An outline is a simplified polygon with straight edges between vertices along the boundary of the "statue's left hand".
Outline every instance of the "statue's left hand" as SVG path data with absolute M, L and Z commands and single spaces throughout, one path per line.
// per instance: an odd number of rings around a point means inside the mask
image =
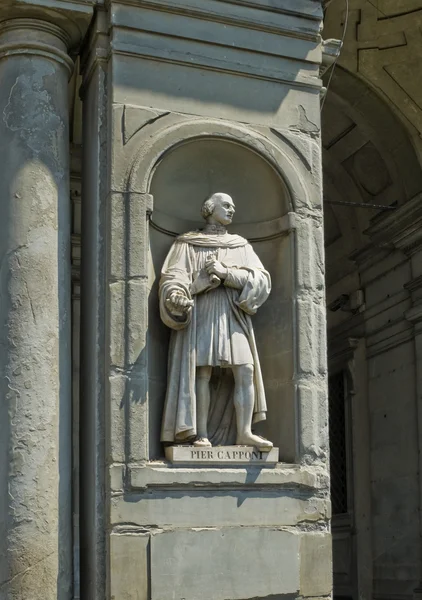
M 222 265 L 219 261 L 214 258 L 212 258 L 206 262 L 205 267 L 206 270 L 209 275 L 214 274 L 218 277 L 223 280 L 227 277 L 228 269 Z

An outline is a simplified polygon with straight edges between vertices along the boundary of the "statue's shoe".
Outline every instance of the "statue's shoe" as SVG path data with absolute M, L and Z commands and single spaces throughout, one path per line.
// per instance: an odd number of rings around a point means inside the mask
M 261 436 L 252 433 L 239 437 L 236 442 L 236 445 L 241 445 L 252 446 L 256 447 L 259 451 L 264 452 L 269 452 L 273 448 L 273 444 L 271 441 L 267 440 Z
M 206 438 L 198 438 L 193 441 L 193 446 L 198 447 L 212 447 L 212 445 L 208 439 Z
M 273 447 L 273 443 L 271 441 L 267 440 L 264 438 L 261 439 L 263 440 L 259 443 L 261 444 L 257 446 L 260 451 L 263 452 L 270 452 Z M 262 436 L 257 436 L 260 437 Z

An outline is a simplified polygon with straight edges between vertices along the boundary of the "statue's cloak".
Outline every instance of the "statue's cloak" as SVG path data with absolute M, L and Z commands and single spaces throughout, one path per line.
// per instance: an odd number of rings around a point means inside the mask
M 198 323 L 198 296 L 194 295 L 195 286 L 191 286 L 211 255 L 228 268 L 228 278 L 218 287 L 218 295 L 227 294 L 225 318 L 233 319 L 233 323 L 245 333 L 241 337 L 248 345 L 248 354 L 253 356 L 255 399 L 253 423 L 266 419 L 266 401 L 261 371 L 251 317 L 268 297 L 271 287 L 270 277 L 247 240 L 238 235 L 224 234 L 211 234 L 199 231 L 193 231 L 178 237 L 170 250 L 162 269 L 159 290 L 161 319 L 172 331 L 168 356 L 168 379 L 161 438 L 163 442 L 185 443 L 196 436 L 196 384 L 197 349 L 200 342 L 198 335 L 199 327 L 204 327 L 203 316 Z M 230 368 L 219 368 L 215 363 L 211 380 L 211 400 L 208 424 L 208 434 L 213 445 L 235 443 L 236 432 L 233 399 L 234 380 Z M 166 301 L 173 291 L 181 291 L 190 299 L 194 299 L 194 305 L 188 316 L 176 317 L 169 312 Z M 211 285 L 205 292 L 208 303 L 217 297 Z M 208 334 L 213 325 L 210 321 L 205 324 Z

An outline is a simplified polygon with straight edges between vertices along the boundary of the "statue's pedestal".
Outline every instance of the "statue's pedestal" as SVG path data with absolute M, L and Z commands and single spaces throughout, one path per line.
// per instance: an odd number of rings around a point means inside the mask
M 218 465 L 225 464 L 275 466 L 279 461 L 279 448 L 272 448 L 270 452 L 264 452 L 252 446 L 227 446 L 205 447 L 197 447 L 190 445 L 175 445 L 166 447 L 165 452 L 166 459 L 173 464 L 197 464 L 203 465 L 207 464 Z

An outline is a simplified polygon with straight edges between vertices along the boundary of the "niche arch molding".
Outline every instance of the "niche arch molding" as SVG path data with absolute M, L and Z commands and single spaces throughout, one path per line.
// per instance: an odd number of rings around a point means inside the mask
M 155 172 L 163 157 L 180 145 L 196 139 L 219 139 L 238 144 L 257 154 L 272 167 L 286 187 L 290 198 L 289 212 L 298 212 L 302 207 L 312 208 L 313 204 L 310 192 L 313 188 L 312 174 L 308 159 L 300 148 L 300 144 L 292 144 L 291 137 L 284 136 L 282 132 L 273 133 L 270 129 L 262 127 L 260 130 L 240 124 L 213 119 L 184 119 L 182 115 L 164 114 L 154 122 L 154 131 L 147 135 L 146 127 L 139 130 L 131 140 L 132 154 L 128 161 L 129 167 L 126 178 L 126 192 L 144 194 L 150 193 L 151 183 Z
M 269 315 L 258 326 L 268 338 L 266 358 L 258 345 L 262 364 L 268 361 L 267 376 L 268 385 L 267 400 L 272 423 L 270 428 L 260 431 L 279 446 L 281 462 L 301 463 L 307 453 L 325 456 L 325 449 L 319 449 L 319 441 L 304 433 L 311 429 L 307 422 L 322 418 L 315 403 L 310 405 L 300 387 L 306 384 L 305 393 L 314 374 L 318 383 L 325 372 L 325 361 L 321 356 L 321 364 L 308 364 L 309 351 L 301 360 L 300 349 L 309 345 L 308 330 L 325 323 L 322 310 L 324 293 L 323 275 L 317 265 L 318 253 L 309 251 L 311 240 L 318 239 L 318 248 L 323 248 L 321 177 L 320 169 L 313 169 L 312 164 L 318 165 L 318 141 L 291 131 L 274 131 L 268 128 L 210 119 L 194 118 L 165 113 L 142 124 L 125 145 L 125 163 L 123 185 L 128 237 L 125 242 L 128 279 L 136 291 L 125 311 L 125 330 L 139 331 L 139 338 L 146 345 L 128 361 L 132 379 L 142 380 L 142 391 L 136 390 L 138 401 L 130 402 L 125 429 L 131 454 L 126 458 L 131 464 L 160 459 L 159 426 L 163 401 L 163 390 L 156 387 L 165 385 L 165 375 L 153 366 L 163 361 L 166 334 L 160 333 L 156 301 L 159 270 L 165 257 L 162 245 L 162 256 L 151 248 L 151 214 L 153 210 L 152 181 L 167 155 L 187 143 L 204 140 L 229 142 L 250 151 L 272 168 L 287 193 L 288 203 L 284 208 L 285 226 L 273 238 L 269 236 L 257 241 L 261 248 L 268 244 L 267 248 L 257 253 L 267 266 L 269 257 L 274 256 L 273 273 L 284 273 L 273 294 L 274 306 L 268 305 Z M 275 315 L 285 311 L 279 327 L 288 343 L 274 354 L 273 324 Z M 147 333 L 156 343 L 155 351 L 147 340 Z M 270 250 L 271 239 L 281 246 Z M 127 399 L 134 395 L 130 381 Z M 142 312 L 144 324 L 141 328 L 138 316 Z M 302 398 L 308 406 L 306 411 L 301 409 Z M 140 266 L 137 271 L 131 268 L 137 260 Z M 300 323 L 306 318 L 307 326 L 301 328 Z

